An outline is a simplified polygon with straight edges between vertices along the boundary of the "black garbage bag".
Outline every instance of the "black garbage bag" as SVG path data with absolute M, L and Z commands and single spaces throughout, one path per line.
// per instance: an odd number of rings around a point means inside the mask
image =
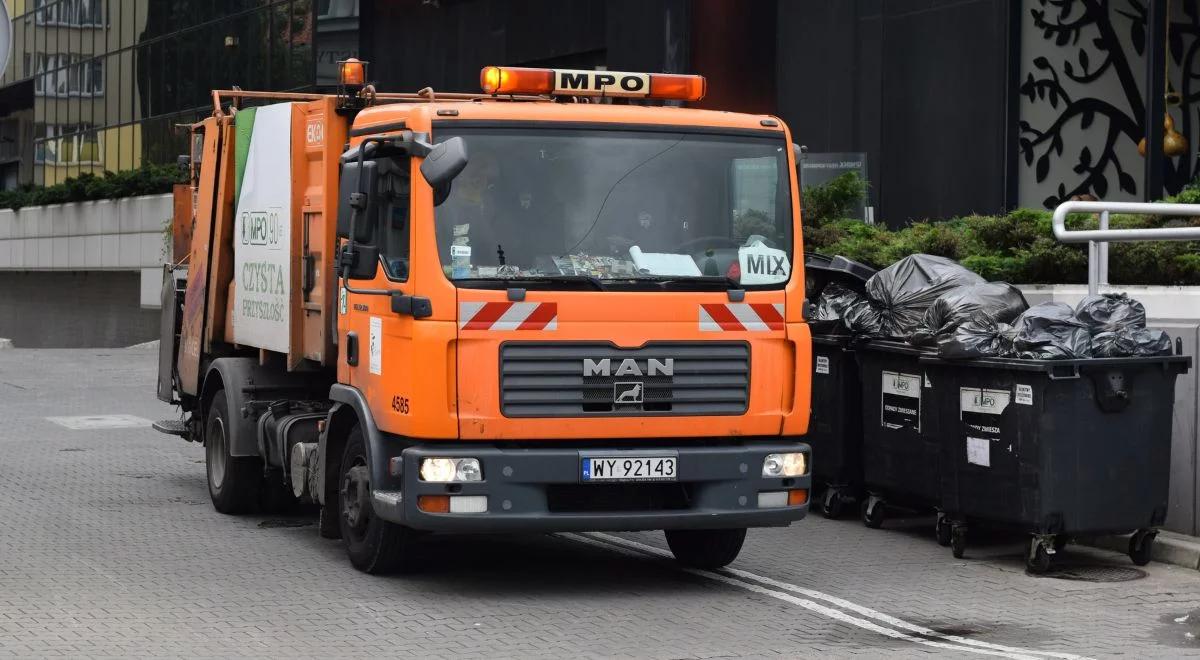
M 922 326 L 909 336 L 909 342 L 918 346 L 932 346 L 938 343 L 938 337 L 952 332 L 963 323 L 978 316 L 988 317 L 997 322 L 1009 324 L 1027 309 L 1028 305 L 1019 289 L 1005 282 L 993 282 L 958 288 L 944 294 L 935 300 L 923 317 Z
M 1014 341 L 1016 356 L 1025 359 L 1076 359 L 1091 357 L 1091 334 L 1087 326 L 1076 318 L 1074 309 L 1064 303 L 1044 302 L 1029 308 L 1013 324 L 1017 331 Z
M 817 301 L 815 314 L 810 324 L 811 331 L 818 334 L 834 334 L 845 331 L 844 316 L 847 310 L 854 305 L 865 302 L 862 295 L 835 282 L 831 282 L 824 287 Z
M 1167 333 L 1157 329 L 1135 328 L 1124 328 L 1116 330 L 1100 332 L 1092 336 L 1092 349 L 1094 357 L 1148 357 L 1162 355 L 1168 355 L 1172 353 L 1171 339 Z
M 1013 344 L 1017 330 L 1013 326 L 997 321 L 987 314 L 980 314 L 962 322 L 950 332 L 937 335 L 936 340 L 939 357 L 946 359 L 962 359 L 988 357 L 1012 357 L 1015 353 Z
M 1076 318 L 1083 323 L 1094 333 L 1124 329 L 1137 329 L 1146 327 L 1146 314 L 1144 305 L 1122 293 L 1111 293 L 1098 295 L 1089 295 L 1083 298 L 1075 309 Z
M 874 337 L 905 339 L 919 328 L 927 309 L 943 294 L 960 287 L 984 283 L 983 278 L 947 258 L 924 254 L 916 254 L 904 258 L 873 275 L 866 283 L 865 290 L 870 310 L 855 308 L 844 315 L 844 322 L 853 333 Z

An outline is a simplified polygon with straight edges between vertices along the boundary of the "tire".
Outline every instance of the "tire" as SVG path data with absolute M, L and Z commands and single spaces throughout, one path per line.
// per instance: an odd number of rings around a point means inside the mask
M 714 569 L 726 566 L 737 557 L 743 545 L 746 534 L 746 528 L 736 529 L 704 530 L 665 530 L 667 543 L 678 563 L 688 567 L 702 569 Z
M 967 530 L 965 526 L 954 525 L 950 531 L 950 545 L 953 557 L 957 559 L 963 558 L 967 543 Z
M 1156 534 L 1139 531 L 1134 534 L 1130 539 L 1128 553 L 1133 563 L 1137 566 L 1145 566 L 1150 562 Z
M 341 536 L 351 563 L 355 568 L 369 574 L 384 574 L 409 569 L 412 563 L 410 559 L 413 531 L 377 517 L 371 506 L 369 476 L 365 445 L 360 427 L 356 426 L 350 432 L 340 465 L 339 486 L 336 505 Z
M 1027 555 L 1026 563 L 1028 571 L 1033 574 L 1043 574 L 1050 570 L 1052 563 L 1052 557 L 1043 546 L 1035 540 L 1031 542 L 1036 544 L 1031 556 Z
M 939 516 L 935 525 L 935 535 L 937 543 L 943 547 L 950 547 L 952 538 L 951 522 L 944 517 Z
M 215 509 L 221 513 L 233 515 L 251 512 L 257 509 L 262 489 L 263 477 L 261 460 L 256 457 L 234 457 L 230 455 L 229 432 L 231 425 L 227 402 L 223 390 L 218 390 L 209 407 L 205 420 L 204 434 L 207 478 L 210 496 Z
M 823 516 L 828 519 L 838 519 L 845 513 L 845 509 L 841 493 L 838 489 L 830 488 L 826 490 L 823 498 L 821 511 Z
M 885 503 L 881 500 L 868 498 L 863 502 L 862 509 L 862 516 L 863 524 L 869 528 L 877 529 L 882 526 L 885 516 Z

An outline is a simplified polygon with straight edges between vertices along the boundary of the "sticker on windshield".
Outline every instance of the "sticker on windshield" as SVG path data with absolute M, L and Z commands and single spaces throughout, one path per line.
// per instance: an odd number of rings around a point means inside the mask
M 741 272 L 740 284 L 749 285 L 775 284 L 787 281 L 790 275 L 790 263 L 785 251 L 768 247 L 761 241 L 757 241 L 752 244 L 738 248 L 739 265 Z
M 451 245 L 450 250 L 452 265 L 452 278 L 457 279 L 466 278 L 470 276 L 472 250 L 470 246 L 464 245 Z

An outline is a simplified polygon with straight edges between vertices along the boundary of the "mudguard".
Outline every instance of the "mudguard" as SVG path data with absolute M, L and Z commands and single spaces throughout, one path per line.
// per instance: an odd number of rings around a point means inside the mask
M 335 425 L 344 424 L 345 417 L 340 417 L 339 412 L 343 409 L 352 410 L 362 430 L 370 475 L 370 481 L 373 486 L 388 483 L 387 465 L 388 453 L 384 445 L 384 437 L 375 422 L 369 406 L 363 394 L 356 388 L 342 384 L 335 384 L 330 388 L 329 399 L 337 403 L 330 413 L 330 423 L 326 434 L 321 437 L 319 465 L 326 465 L 325 454 L 327 445 L 326 438 L 330 436 L 344 438 L 349 429 L 338 429 Z
M 255 358 L 227 357 L 214 360 L 206 371 L 201 392 L 205 413 L 213 396 L 223 387 L 230 415 L 230 454 L 236 457 L 251 456 L 259 458 L 258 421 L 270 402 L 281 399 L 317 399 L 323 386 L 310 374 L 281 371 L 278 367 L 262 366 Z

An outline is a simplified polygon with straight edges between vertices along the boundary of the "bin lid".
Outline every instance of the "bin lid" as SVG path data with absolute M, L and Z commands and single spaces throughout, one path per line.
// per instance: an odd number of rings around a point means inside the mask
M 869 351 L 877 351 L 923 357 L 921 358 L 924 362 L 925 356 L 936 357 L 936 350 L 932 348 L 919 348 L 905 342 L 891 340 L 875 339 L 869 340 L 860 340 L 853 345 L 855 349 Z
M 818 253 L 805 252 L 805 268 L 809 275 L 820 277 L 827 282 L 836 282 L 854 291 L 863 292 L 866 282 L 876 273 L 876 269 L 861 263 L 839 256 L 829 256 Z
M 1142 357 L 1088 358 L 1060 360 L 1046 360 L 1011 358 L 976 358 L 960 360 L 946 360 L 933 355 L 922 355 L 920 362 L 924 364 L 935 364 L 952 367 L 982 368 L 1032 372 L 1042 372 L 1054 375 L 1084 371 L 1133 366 L 1141 367 L 1159 365 L 1165 368 L 1170 368 L 1181 374 L 1189 371 L 1192 363 L 1192 356 L 1180 355 L 1170 355 Z

